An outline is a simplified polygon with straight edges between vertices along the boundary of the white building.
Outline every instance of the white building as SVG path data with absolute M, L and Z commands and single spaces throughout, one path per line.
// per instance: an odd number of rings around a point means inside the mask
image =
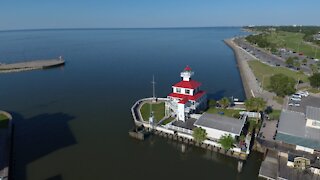
M 230 134 L 233 138 L 239 137 L 246 122 L 246 115 L 241 116 L 239 119 L 232 118 L 215 114 L 204 113 L 194 124 L 197 127 L 199 127 L 206 130 L 207 136 L 210 139 L 217 140 L 221 138 L 221 136 Z
M 179 82 L 172 86 L 173 92 L 166 97 L 170 100 L 166 103 L 166 114 L 176 116 L 178 120 L 184 121 L 193 113 L 197 113 L 205 109 L 207 105 L 207 97 L 206 92 L 200 90 L 201 83 L 191 79 L 191 77 L 195 74 L 189 66 L 187 66 L 181 73 L 180 75 L 182 79 L 183 80 Z

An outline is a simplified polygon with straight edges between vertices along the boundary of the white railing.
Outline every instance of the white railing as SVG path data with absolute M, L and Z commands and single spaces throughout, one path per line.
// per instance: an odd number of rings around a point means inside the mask
M 140 121 L 140 117 L 136 117 L 135 113 L 135 109 L 141 102 L 146 101 L 151 101 L 155 99 L 152 97 L 150 98 L 144 98 L 139 100 L 135 102 L 131 109 L 131 112 L 133 117 L 135 121 Z M 167 101 L 170 99 L 166 98 L 156 98 L 157 100 L 162 101 Z
M 168 129 L 176 130 L 176 131 L 185 133 L 189 134 L 193 134 L 193 131 L 188 129 L 172 125 L 168 124 L 163 127 L 166 127 Z

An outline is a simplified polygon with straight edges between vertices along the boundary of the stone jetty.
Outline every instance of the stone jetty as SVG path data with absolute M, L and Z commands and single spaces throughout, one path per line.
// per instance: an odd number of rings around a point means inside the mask
M 22 62 L 6 64 L 0 64 L 0 73 L 18 72 L 23 71 L 30 70 L 43 69 L 55 67 L 64 65 L 65 64 L 65 60 L 61 58 L 58 58 L 56 59 L 38 60 Z

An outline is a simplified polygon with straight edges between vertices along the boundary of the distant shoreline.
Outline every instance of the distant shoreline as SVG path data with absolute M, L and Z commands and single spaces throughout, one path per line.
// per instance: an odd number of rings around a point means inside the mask
M 45 28 L 27 29 L 8 29 L 0 30 L 0 34 L 2 32 L 12 32 L 29 31 L 55 31 L 74 30 L 136 30 L 145 29 L 149 30 L 156 29 L 198 29 L 217 28 L 244 28 L 241 26 L 204 26 L 202 27 L 123 27 L 105 28 Z

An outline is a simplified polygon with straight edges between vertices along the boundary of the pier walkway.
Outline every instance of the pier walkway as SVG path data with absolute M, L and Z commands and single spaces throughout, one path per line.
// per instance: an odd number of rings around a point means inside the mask
M 39 69 L 43 69 L 55 67 L 60 66 L 65 64 L 65 60 L 61 58 L 56 58 L 58 59 L 39 60 L 23 62 L 14 63 L 6 64 L 0 64 L 0 73 L 18 72 L 22 71 Z

